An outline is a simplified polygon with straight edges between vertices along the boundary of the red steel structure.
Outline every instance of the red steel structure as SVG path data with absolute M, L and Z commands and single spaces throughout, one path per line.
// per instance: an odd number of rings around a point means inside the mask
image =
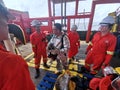
M 115 3 L 120 3 L 120 1 L 118 0 L 94 0 L 92 3 L 91 15 L 90 19 L 87 33 L 86 38 L 86 42 L 89 42 L 91 30 L 92 25 L 93 21 L 94 14 L 96 5 L 101 4 Z
M 30 26 L 29 17 L 29 13 L 28 12 L 24 12 L 11 9 L 8 10 L 12 13 L 10 14 L 13 14 L 15 17 L 15 19 L 8 22 L 9 23 L 15 24 L 19 25 L 24 32 L 25 37 L 28 42 L 29 40 L 30 35 L 29 32 L 31 27 Z
M 91 33 L 91 31 L 93 20 L 94 15 L 95 11 L 96 5 L 101 4 L 105 4 L 116 3 L 120 3 L 120 1 L 118 0 L 94 0 L 92 1 L 92 5 L 91 12 L 87 12 L 79 13 L 78 11 L 79 1 L 86 1 L 84 0 L 48 0 L 48 5 L 49 17 L 45 18 L 35 18 L 40 20 L 42 21 L 46 21 L 44 20 L 48 21 L 48 26 L 50 31 L 52 31 L 52 23 L 56 20 L 61 19 L 61 22 L 64 26 L 65 24 L 66 26 L 66 22 L 65 21 L 67 21 L 67 30 L 70 30 L 70 21 L 71 19 L 84 18 L 89 18 L 89 22 L 86 36 L 86 42 L 89 42 Z M 66 16 L 66 12 L 65 12 L 63 17 L 63 9 L 62 7 L 64 2 L 64 11 L 66 11 L 66 3 L 68 2 L 75 2 L 75 13 L 74 15 L 70 15 Z M 61 4 L 61 16 L 55 16 L 55 4 Z M 52 7 L 51 2 L 53 3 L 53 10 L 50 8 Z M 63 23 L 63 18 L 64 20 L 64 24 Z M 32 18 L 31 20 L 33 20 Z
M 35 19 L 40 20 L 42 22 L 47 22 L 47 25 L 42 26 L 41 29 L 43 29 L 46 34 L 47 32 L 47 34 L 52 32 L 52 25 L 55 21 L 56 20 L 61 20 L 61 23 L 66 26 L 68 31 L 70 30 L 71 19 L 89 18 L 89 21 L 87 31 L 86 38 L 86 42 L 89 42 L 91 33 L 91 31 L 93 20 L 94 15 L 95 11 L 96 5 L 101 4 L 119 3 L 120 3 L 120 1 L 118 0 L 93 0 L 92 3 L 91 11 L 89 12 L 84 12 L 80 13 L 78 12 L 79 4 L 80 1 L 87 1 L 85 0 L 48 0 L 48 15 L 49 15 L 48 17 L 40 18 L 29 18 L 29 14 L 27 14 L 29 13 L 25 14 L 26 12 L 23 13 L 23 12 L 11 10 L 13 14 L 17 16 L 17 18 L 18 16 L 20 20 L 19 24 L 23 29 L 25 32 L 25 34 L 29 41 L 29 35 L 26 33 L 27 29 L 31 28 L 30 26 L 30 22 Z M 74 15 L 66 15 L 66 3 L 68 3 L 69 2 L 75 2 L 75 11 Z M 61 16 L 56 16 L 55 13 L 55 5 L 57 4 L 61 4 Z M 18 24 L 19 23 L 14 21 L 14 23 Z M 34 31 L 31 31 L 31 32 L 35 31 L 33 29 L 32 27 L 32 30 Z M 64 6 L 64 10 L 63 9 L 63 4 Z M 23 17 L 28 17 L 26 18 Z M 64 12 L 63 14 L 63 10 Z

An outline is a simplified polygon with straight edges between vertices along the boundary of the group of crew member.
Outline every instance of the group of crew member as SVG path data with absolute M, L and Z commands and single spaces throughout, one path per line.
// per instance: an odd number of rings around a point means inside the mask
M 41 22 L 37 20 L 33 20 L 31 23 L 31 27 L 32 25 L 36 30 L 32 35 L 31 33 L 30 39 L 32 46 L 33 51 L 34 53 L 35 61 L 35 65 L 36 73 L 35 78 L 38 78 L 40 74 L 39 67 L 40 67 L 41 55 L 43 58 L 43 64 L 44 62 L 43 66 L 47 68 L 49 68 L 49 66 L 47 64 L 47 53 L 49 52 L 48 58 L 49 56 L 50 58 L 50 54 L 52 59 L 56 59 L 57 63 L 56 67 L 57 67 L 58 72 L 56 73 L 62 73 L 63 67 L 65 70 L 68 69 L 68 63 L 67 59 L 68 57 L 70 58 L 74 58 L 74 57 L 78 52 L 78 50 L 80 46 L 79 36 L 77 32 L 76 33 L 77 27 L 78 26 L 74 25 L 72 26 L 71 30 L 68 34 L 68 35 L 63 33 L 62 30 L 62 25 L 59 23 L 55 23 L 53 26 L 53 35 L 50 41 L 48 42 L 46 37 L 44 33 L 43 33 L 41 29 L 40 31 L 41 23 Z
M 57 23 L 55 23 L 53 27 L 53 36 L 49 42 L 47 46 L 47 44 L 43 44 L 41 43 L 40 46 L 37 42 L 35 43 L 34 44 L 35 40 L 40 42 L 46 43 L 46 39 L 44 34 L 37 36 L 40 38 L 41 35 L 41 39 L 41 40 L 36 38 L 35 36 L 33 36 L 36 32 L 31 35 L 31 41 L 35 55 L 36 57 L 36 51 L 37 49 L 40 55 L 40 51 L 43 51 L 38 48 L 34 49 L 35 47 L 35 45 L 42 48 L 42 45 L 44 45 L 44 53 L 47 55 L 47 52 L 49 52 L 52 58 L 52 54 L 57 62 L 57 68 L 59 73 L 62 73 L 63 67 L 65 70 L 68 69 L 68 65 L 67 58 L 69 58 L 69 60 L 74 59 L 74 56 L 77 54 L 80 47 L 80 39 L 79 34 L 75 31 L 77 30 L 77 26 L 75 25 L 73 25 L 69 33 L 67 34 L 63 34 L 62 32 L 62 28 L 61 24 Z M 86 54 L 87 54 L 85 61 L 85 68 L 90 74 L 95 75 L 99 72 L 100 69 L 104 69 L 105 67 L 109 65 L 111 59 L 114 53 L 115 48 L 116 44 L 116 38 L 110 31 L 112 27 L 115 22 L 113 17 L 112 16 L 108 16 L 104 18 L 100 23 L 99 31 L 96 33 L 92 39 L 91 43 L 88 46 L 86 50 Z M 40 63 L 41 62 L 36 63 L 36 58 L 35 60 L 35 66 L 36 64 L 39 65 Z M 37 29 L 40 24 L 37 24 L 35 28 Z M 96 80 L 95 79 L 91 81 L 91 82 Z M 32 41 L 32 37 L 34 38 Z M 45 51 L 46 49 L 47 47 L 47 51 Z M 43 60 L 44 62 L 44 58 L 43 56 Z M 38 31 L 40 32 L 39 29 Z M 45 57 L 47 58 L 47 56 Z M 42 31 L 41 32 L 42 34 Z M 46 64 L 46 61 L 45 62 Z M 91 87 L 91 84 L 90 85 Z
M 36 73 L 35 78 L 39 78 L 40 73 L 39 69 L 41 60 L 43 57 L 43 66 L 46 68 L 50 68 L 47 64 L 47 52 L 49 52 L 54 57 L 57 62 L 58 75 L 59 74 L 61 74 L 63 69 L 67 70 L 68 69 L 68 65 L 67 58 L 74 59 L 74 57 L 78 52 L 79 47 L 80 49 L 80 44 L 79 40 L 80 40 L 79 36 L 76 31 L 78 26 L 74 25 L 72 26 L 71 30 L 67 35 L 62 33 L 62 25 L 59 23 L 55 23 L 53 26 L 53 34 L 54 34 L 50 41 L 48 42 L 46 37 L 44 33 L 40 30 L 41 23 L 37 20 L 32 20 L 31 24 L 36 30 L 30 37 L 31 45 L 32 43 L 32 48 L 34 53 L 35 61 L 35 67 Z M 30 75 L 27 64 L 22 57 L 14 54 L 5 50 L 1 42 L 8 39 L 8 29 L 7 22 L 10 17 L 10 14 L 4 4 L 2 0 L 0 2 L 0 33 L 3 35 L 0 35 L 0 73 L 0 90 L 35 90 L 35 87 L 30 77 Z M 97 74 L 100 69 L 104 70 L 105 68 L 109 66 L 110 61 L 114 52 L 116 44 L 116 37 L 112 34 L 110 32 L 112 26 L 115 22 L 113 18 L 114 17 L 108 16 L 104 18 L 100 24 L 99 32 L 95 34 L 91 42 L 87 48 L 86 54 L 87 54 L 85 61 L 85 68 L 90 74 L 95 75 Z M 104 83 L 101 82 L 105 79 L 98 79 L 94 78 L 90 81 L 90 85 L 89 85 L 92 90 L 97 90 L 98 88 L 101 90 L 111 90 L 114 88 L 110 89 L 106 88 L 107 89 L 101 89 Z M 105 76 L 103 76 L 107 78 L 109 81 L 112 77 L 110 74 L 109 77 Z M 96 83 L 93 82 L 98 82 Z

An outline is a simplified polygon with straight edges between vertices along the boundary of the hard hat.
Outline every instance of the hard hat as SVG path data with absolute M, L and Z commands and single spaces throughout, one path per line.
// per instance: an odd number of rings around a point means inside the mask
M 41 24 L 42 23 L 38 20 L 34 20 L 31 22 L 31 26 L 40 26 Z
M 114 24 L 115 23 L 115 19 L 111 16 L 108 16 L 104 18 L 100 23 L 101 24 Z
M 104 68 L 103 71 L 104 76 L 106 76 L 110 74 L 116 74 L 117 72 L 112 68 L 114 67 L 108 66 Z
M 77 25 L 72 25 L 71 30 L 75 30 L 78 29 Z

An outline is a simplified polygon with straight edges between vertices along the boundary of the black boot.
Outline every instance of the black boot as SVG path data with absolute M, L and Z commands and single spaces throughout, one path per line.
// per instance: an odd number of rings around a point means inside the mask
M 37 67 L 36 72 L 35 79 L 37 79 L 40 75 L 39 67 L 38 69 Z
M 73 64 L 74 58 L 75 57 L 73 57 L 69 59 L 69 64 Z
M 44 63 L 43 65 L 45 68 L 49 68 L 51 67 L 46 64 L 48 63 Z

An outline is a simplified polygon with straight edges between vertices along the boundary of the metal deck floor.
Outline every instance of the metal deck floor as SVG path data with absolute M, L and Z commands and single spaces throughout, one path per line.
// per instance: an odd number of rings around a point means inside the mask
M 29 69 L 31 77 L 36 87 L 42 79 L 46 73 L 46 72 L 51 71 L 56 71 L 55 64 L 55 62 L 53 63 L 50 69 L 44 69 L 42 65 L 41 64 L 40 71 L 40 77 L 37 79 L 34 78 L 35 73 L 34 64 L 34 60 L 32 50 L 31 45 L 32 44 L 28 43 L 25 45 L 21 45 L 18 47 L 24 59 L 25 59 L 29 66 Z M 85 54 L 85 50 L 87 45 L 83 40 L 81 43 L 81 49 L 80 47 L 78 55 L 76 55 L 76 59 L 81 61 L 79 62 L 82 64 L 84 64 L 85 57 L 86 55 Z M 111 66 L 116 67 L 120 67 L 120 58 L 116 57 L 113 57 L 111 61 Z M 77 66 L 72 66 L 75 67 Z

